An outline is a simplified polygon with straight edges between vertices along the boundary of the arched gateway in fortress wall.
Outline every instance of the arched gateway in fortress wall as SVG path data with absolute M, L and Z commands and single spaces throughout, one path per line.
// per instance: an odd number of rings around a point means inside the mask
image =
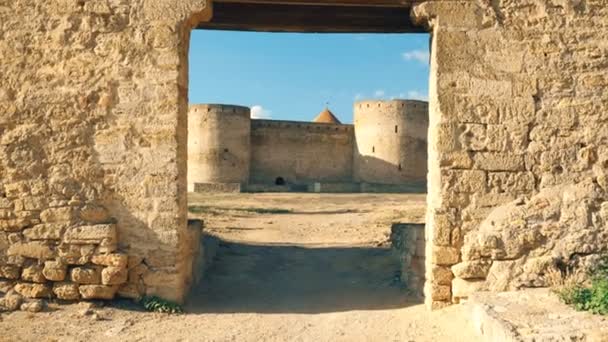
M 26 297 L 55 297 L 71 300 L 155 295 L 182 302 L 191 285 L 199 228 L 189 229 L 187 216 L 188 56 L 190 31 L 197 28 L 305 32 L 430 32 L 432 36 L 430 63 L 425 301 L 431 309 L 458 302 L 475 290 L 504 291 L 530 286 L 544 286 L 543 273 L 556 262 L 572 265 L 588 262 L 608 249 L 608 100 L 606 96 L 608 9 L 605 0 L 567 1 L 408 0 L 272 1 L 171 0 L 145 1 L 42 1 L 10 0 L 0 6 L 0 258 L 0 279 L 4 289 L 14 289 Z M 43 281 L 38 284 L 21 275 L 33 272 Z M 94 280 L 81 279 L 93 268 Z M 348 144 L 343 135 L 335 137 Z

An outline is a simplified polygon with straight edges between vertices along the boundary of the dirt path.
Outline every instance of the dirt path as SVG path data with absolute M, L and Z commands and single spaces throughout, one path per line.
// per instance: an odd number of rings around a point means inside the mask
M 214 262 L 206 272 L 204 280 L 190 295 L 185 315 L 166 315 L 140 312 L 134 305 L 124 301 L 85 312 L 83 304 L 58 306 L 50 304 L 56 311 L 36 314 L 17 312 L 0 316 L 0 340 L 19 341 L 266 341 L 455 341 L 476 341 L 462 308 L 457 306 L 437 312 L 428 312 L 420 302 L 405 293 L 398 281 L 398 264 L 391 254 L 388 241 L 391 222 L 421 222 L 424 215 L 424 195 L 365 195 L 252 194 L 240 195 L 190 196 L 191 215 L 205 219 L 206 230 L 218 243 Z

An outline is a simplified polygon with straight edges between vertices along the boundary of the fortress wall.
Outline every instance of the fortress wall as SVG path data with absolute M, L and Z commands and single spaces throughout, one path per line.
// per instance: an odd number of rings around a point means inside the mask
M 0 237 L 0 281 L 4 290 L 13 286 L 23 296 L 70 299 L 108 299 L 114 296 L 135 297 L 145 294 L 158 296 L 181 302 L 190 284 L 194 234 L 187 224 L 186 158 L 188 69 L 187 64 L 189 33 L 196 21 L 210 16 L 210 7 L 202 0 L 117 1 L 46 1 L 12 0 L 0 2 Z
M 188 51 L 189 31 L 198 20 L 211 15 L 205 0 L 116 1 L 48 1 L 6 0 L 0 8 L 0 261 L 0 279 L 3 289 L 13 287 L 26 296 L 92 299 L 155 294 L 179 302 L 186 292 L 191 276 L 193 234 L 188 231 L 186 203 Z M 439 0 L 417 3 L 412 16 L 422 24 L 432 24 L 433 40 L 430 87 L 429 163 L 429 193 L 427 197 L 425 297 L 430 307 L 437 308 L 460 300 L 475 290 L 503 291 L 526 286 L 543 286 L 543 273 L 557 260 L 571 264 L 591 261 L 608 247 L 608 132 L 607 57 L 608 7 L 605 0 L 567 1 L 470 1 Z M 82 284 L 82 267 L 96 271 L 94 284 Z
M 250 134 L 251 128 L 250 109 L 246 107 L 226 105 L 202 104 L 190 106 L 188 120 L 188 184 L 190 191 L 194 190 L 194 183 L 237 183 L 246 184 L 249 179 L 250 145 Z
M 393 100 L 389 101 L 360 101 L 354 104 L 354 121 L 356 144 L 356 148 L 354 160 L 355 180 L 363 182 L 391 184 L 400 184 L 408 182 L 424 182 L 426 178 L 427 164 L 428 103 L 422 101 L 406 100 Z
M 332 182 L 352 182 L 353 148 L 353 127 L 348 125 L 320 124 L 301 122 L 266 120 L 252 120 L 251 139 L 251 183 L 274 183 L 277 177 L 283 177 L 288 183 L 305 184 L 315 181 Z
M 426 226 L 427 252 L 425 298 L 430 307 L 437 308 L 463 299 L 477 290 L 502 291 L 547 285 L 543 275 L 556 264 L 575 266 L 589 265 L 608 249 L 608 96 L 607 57 L 608 7 L 605 0 L 561 1 L 518 0 L 514 1 L 430 1 L 416 6 L 413 15 L 418 21 L 432 23 L 431 76 L 430 83 L 429 184 Z

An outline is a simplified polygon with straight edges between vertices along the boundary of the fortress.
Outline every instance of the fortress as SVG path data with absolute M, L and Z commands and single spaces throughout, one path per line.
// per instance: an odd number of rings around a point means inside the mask
M 191 182 L 274 182 L 280 176 L 289 184 L 348 181 L 390 182 L 415 179 L 409 167 L 420 165 L 409 153 L 408 134 L 427 131 L 408 127 L 421 122 L 407 119 L 416 112 L 381 115 L 384 106 L 417 104 L 413 102 L 358 102 L 354 126 L 250 120 L 246 108 L 203 106 L 188 119 L 188 64 L 190 31 L 197 28 L 306 32 L 427 32 L 431 34 L 429 89 L 428 164 L 428 189 L 425 225 L 425 303 L 434 310 L 458 302 L 479 290 L 498 292 L 547 285 L 543 275 L 556 263 L 570 267 L 594 263 L 594 259 L 608 251 L 608 107 L 607 46 L 608 10 L 605 0 L 567 1 L 396 0 L 378 1 L 293 1 L 277 6 L 257 1 L 160 0 L 156 1 L 39 1 L 17 0 L 0 2 L 0 198 L 0 284 L 27 297 L 54 297 L 67 300 L 152 296 L 182 302 L 192 283 L 201 226 L 188 225 L 187 176 Z M 201 133 L 191 136 L 213 143 L 208 150 L 188 159 L 188 120 Z
M 388 101 L 361 101 L 354 104 L 354 125 L 342 124 L 329 109 L 325 109 L 311 122 L 250 119 L 250 108 L 231 105 L 203 104 L 190 106 L 188 130 L 188 191 L 283 191 L 287 190 L 325 192 L 405 191 L 413 187 L 424 187 L 427 170 L 428 103 L 422 101 L 408 100 L 393 100 Z

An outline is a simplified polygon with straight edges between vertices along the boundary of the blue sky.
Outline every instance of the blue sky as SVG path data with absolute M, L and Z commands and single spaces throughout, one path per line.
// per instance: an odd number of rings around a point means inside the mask
M 402 98 L 426 99 L 428 95 L 428 55 L 429 36 L 425 34 L 296 34 L 195 30 L 192 35 L 190 54 L 190 78 L 189 95 L 191 103 L 222 103 L 242 105 L 253 107 L 252 116 L 284 120 L 310 121 L 322 110 L 328 101 L 331 110 L 345 123 L 351 123 L 353 103 L 360 99 L 379 99 Z

